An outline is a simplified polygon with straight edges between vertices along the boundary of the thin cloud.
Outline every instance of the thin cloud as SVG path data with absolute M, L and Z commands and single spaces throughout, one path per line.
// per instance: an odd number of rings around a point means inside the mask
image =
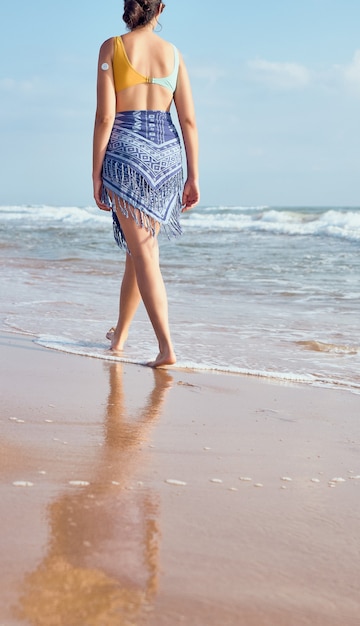
M 12 78 L 4 78 L 0 80 L 0 92 L 7 93 L 11 93 L 15 92 L 24 94 L 31 93 L 36 89 L 36 85 L 37 81 L 25 80 L 16 80 Z
M 347 65 L 341 67 L 342 71 L 345 82 L 351 87 L 355 89 L 360 92 L 360 50 L 356 50 L 353 57 L 352 61 Z
M 310 83 L 311 77 L 310 71 L 303 65 L 295 63 L 283 62 L 273 62 L 262 59 L 258 59 L 248 61 L 247 66 L 251 73 L 250 77 L 255 80 L 275 89 L 299 89 L 304 88 Z
M 202 80 L 211 85 L 216 83 L 227 75 L 226 71 L 220 67 L 216 66 L 204 65 L 199 65 L 190 67 L 190 71 L 191 77 Z

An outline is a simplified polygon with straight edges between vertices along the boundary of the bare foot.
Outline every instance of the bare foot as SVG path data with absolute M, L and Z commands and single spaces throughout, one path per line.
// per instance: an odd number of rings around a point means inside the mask
M 113 328 L 110 328 L 108 332 L 106 334 L 106 338 L 111 341 L 115 332 L 115 327 L 111 327 Z
M 164 352 L 160 352 L 155 360 L 147 363 L 147 366 L 154 368 L 162 367 L 168 365 L 173 365 L 176 361 L 176 356 L 173 350 L 171 350 Z
M 114 337 L 111 342 L 110 350 L 119 351 L 123 351 L 125 342 L 125 340 L 121 341 L 120 340 L 116 340 L 114 335 Z
M 107 338 L 111 341 L 110 350 L 118 351 L 122 351 L 124 349 L 124 345 L 127 339 L 127 333 L 126 335 L 122 334 L 118 334 L 117 329 L 115 328 L 111 328 L 106 335 Z

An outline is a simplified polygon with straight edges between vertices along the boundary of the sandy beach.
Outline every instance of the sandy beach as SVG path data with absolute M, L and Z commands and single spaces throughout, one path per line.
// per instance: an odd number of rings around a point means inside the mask
M 360 445 L 359 396 L 346 391 L 267 381 L 252 377 L 176 370 L 156 371 L 144 367 L 66 354 L 39 347 L 27 336 L 1 333 L 0 552 L 0 626 L 177 626 L 357 626 L 360 613 Z

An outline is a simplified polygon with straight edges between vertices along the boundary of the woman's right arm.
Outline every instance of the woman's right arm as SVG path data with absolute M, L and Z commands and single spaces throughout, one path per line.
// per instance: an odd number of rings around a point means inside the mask
M 94 198 L 98 207 L 104 210 L 110 209 L 101 202 L 102 178 L 102 166 L 107 147 L 114 121 L 116 110 L 116 97 L 112 67 L 113 45 L 113 39 L 111 38 L 103 43 L 100 49 L 98 63 L 97 86 L 97 104 L 94 129 L 93 144 L 93 180 Z
M 180 54 L 180 61 L 178 78 L 176 90 L 174 94 L 174 100 L 181 129 L 185 148 L 187 167 L 187 178 L 184 187 L 182 202 L 183 206 L 183 212 L 197 205 L 200 199 L 198 161 L 198 136 L 193 99 L 190 83 L 186 67 Z

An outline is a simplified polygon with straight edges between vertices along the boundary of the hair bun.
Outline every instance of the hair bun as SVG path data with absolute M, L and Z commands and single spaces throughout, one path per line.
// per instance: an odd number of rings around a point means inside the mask
M 124 5 L 124 10 L 123 19 L 129 29 L 132 30 L 140 26 L 144 26 L 150 22 L 157 14 L 159 10 L 160 2 L 159 0 L 125 0 Z

